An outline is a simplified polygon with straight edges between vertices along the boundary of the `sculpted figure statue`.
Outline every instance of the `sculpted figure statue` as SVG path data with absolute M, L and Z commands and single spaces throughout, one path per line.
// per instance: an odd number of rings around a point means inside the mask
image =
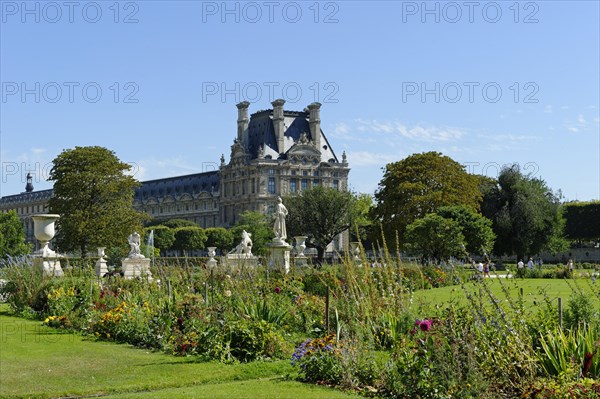
M 140 257 L 141 255 L 140 251 L 141 239 L 141 238 L 139 234 L 140 233 L 134 232 L 128 237 L 128 241 L 130 246 L 130 252 L 128 256 L 131 258 L 134 257 Z
M 275 236 L 278 241 L 284 241 L 287 237 L 286 224 L 285 219 L 288 214 L 287 208 L 283 205 L 281 197 L 278 197 L 278 203 L 275 210 L 275 217 L 274 230 Z
M 241 254 L 249 256 L 251 256 L 252 245 L 251 234 L 243 230 L 242 234 L 242 238 L 241 242 L 237 245 L 235 249 L 228 253 L 233 254 Z

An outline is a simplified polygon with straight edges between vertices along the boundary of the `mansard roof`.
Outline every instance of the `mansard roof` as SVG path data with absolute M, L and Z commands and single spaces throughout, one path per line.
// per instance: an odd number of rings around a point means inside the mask
M 210 192 L 219 191 L 220 183 L 220 179 L 217 171 L 211 171 L 209 172 L 199 173 L 165 178 L 146 181 L 142 182 L 141 186 L 136 189 L 135 198 L 140 200 L 152 197 L 161 197 L 169 195 L 178 195 L 188 194 L 193 195 L 202 192 Z
M 0 206 L 12 204 L 26 203 L 30 204 L 39 201 L 46 201 L 52 197 L 53 191 L 51 188 L 46 190 L 41 190 L 37 191 L 25 192 L 18 194 L 6 196 L 0 198 Z
M 141 182 L 141 186 L 135 190 L 135 200 L 147 199 L 151 197 L 165 197 L 169 195 L 178 196 L 185 194 L 193 195 L 203 192 L 218 192 L 220 187 L 220 180 L 217 170 L 208 172 L 158 179 Z M 53 189 L 47 189 L 38 191 L 28 192 L 2 197 L 0 199 L 0 206 L 4 206 L 25 203 L 31 204 L 37 201 L 46 201 L 52 197 L 53 193 Z
M 247 130 L 244 135 L 243 140 L 247 151 L 250 155 L 250 159 L 258 159 L 259 150 L 264 144 L 264 155 L 276 160 L 279 156 L 277 142 L 273 120 L 273 109 L 255 112 L 251 115 Z M 314 141 L 310 131 L 309 120 L 309 112 L 303 111 L 288 111 L 284 110 L 284 153 L 287 153 L 299 140 L 304 132 L 310 140 Z M 333 159 L 335 162 L 339 162 L 322 130 L 320 130 L 321 146 L 320 150 L 321 154 L 321 161 L 328 162 Z

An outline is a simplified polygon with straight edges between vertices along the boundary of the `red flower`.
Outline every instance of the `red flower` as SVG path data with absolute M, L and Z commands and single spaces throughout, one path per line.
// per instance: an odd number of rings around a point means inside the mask
M 275 287 L 275 293 L 279 294 L 281 292 L 281 288 L 279 287 Z

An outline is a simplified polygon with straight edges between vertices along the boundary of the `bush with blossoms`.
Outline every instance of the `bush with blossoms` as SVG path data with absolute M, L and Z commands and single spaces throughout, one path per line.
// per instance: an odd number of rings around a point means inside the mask
M 458 268 L 422 269 L 419 265 L 397 262 L 388 256 L 366 267 L 359 267 L 352 261 L 315 268 L 294 268 L 287 274 L 261 266 L 236 269 L 209 269 L 201 264 L 165 265 L 159 259 L 152 271 L 155 281 L 129 280 L 116 276 L 99 279 L 93 273 L 93 264 L 66 270 L 65 277 L 59 279 L 42 276 L 28 261 L 0 267 L 0 278 L 7 281 L 1 291 L 16 314 L 36 318 L 48 326 L 75 331 L 102 340 L 122 342 L 201 360 L 241 362 L 291 359 L 299 379 L 307 382 L 339 386 L 373 396 L 400 398 L 509 398 L 517 397 L 590 398 L 600 389 L 596 382 L 600 376 L 600 353 L 596 344 L 600 339 L 600 290 L 591 279 L 572 282 L 574 296 L 566 302 L 563 327 L 559 326 L 555 298 L 540 292 L 541 299 L 530 308 L 511 285 L 519 282 L 500 279 L 485 279 L 467 282 L 467 273 Z M 435 285 L 454 284 L 454 300 L 441 306 L 428 306 L 416 300 L 415 292 Z M 501 297 L 490 288 L 491 283 L 502 286 Z

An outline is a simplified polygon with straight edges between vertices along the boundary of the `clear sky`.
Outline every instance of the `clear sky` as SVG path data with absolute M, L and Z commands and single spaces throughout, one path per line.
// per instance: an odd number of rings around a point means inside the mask
M 250 112 L 270 108 L 274 98 L 286 99 L 285 109 L 300 110 L 313 101 L 321 102 L 322 127 L 338 157 L 346 150 L 351 169 L 349 184 L 356 191 L 373 193 L 382 177 L 382 167 L 416 152 L 436 150 L 467 166 L 469 171 L 496 177 L 501 165 L 517 163 L 526 171 L 544 179 L 553 190 L 561 189 L 566 200 L 600 199 L 599 54 L 599 1 L 478 2 L 366 1 L 301 2 L 121 1 L 0 1 L 1 112 L 0 131 L 1 180 L 0 196 L 23 192 L 27 170 L 33 171 L 35 190 L 52 187 L 46 180 L 51 160 L 64 149 L 97 144 L 113 150 L 121 160 L 134 164 L 136 178 L 145 180 L 216 169 L 222 152 L 229 159 L 230 146 L 236 134 L 237 101 L 251 101 Z

